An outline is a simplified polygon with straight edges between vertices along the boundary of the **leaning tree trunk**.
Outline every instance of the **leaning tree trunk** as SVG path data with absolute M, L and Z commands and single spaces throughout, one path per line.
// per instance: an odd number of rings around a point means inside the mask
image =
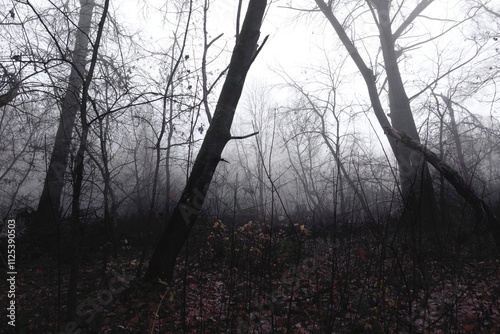
M 500 223 L 490 207 L 485 201 L 478 196 L 470 183 L 458 172 L 442 160 L 439 156 L 405 134 L 398 131 L 391 127 L 384 127 L 384 130 L 387 135 L 398 140 L 401 144 L 418 151 L 423 154 L 428 162 L 433 165 L 448 182 L 454 187 L 458 194 L 462 196 L 476 213 L 478 218 L 485 223 L 488 231 L 494 238 L 497 247 L 500 251 Z
M 30 233 L 43 243 L 50 243 L 50 236 L 53 236 L 57 230 L 59 218 L 59 211 L 61 195 L 64 185 L 64 174 L 67 168 L 70 146 L 77 113 L 80 107 L 80 97 L 84 79 L 85 71 L 85 63 L 88 53 L 89 35 L 91 26 L 93 11 L 95 4 L 94 0 L 80 0 L 81 8 L 80 7 L 78 26 L 75 35 L 75 45 L 72 53 L 71 62 L 72 67 L 70 72 L 68 85 L 61 104 L 61 114 L 55 140 L 54 146 L 51 155 L 43 190 L 41 195 L 36 214 L 34 223 Z
M 268 0 L 250 0 L 244 22 L 233 52 L 226 79 L 224 84 L 211 122 L 200 150 L 194 163 L 193 168 L 179 202 L 173 211 L 157 246 L 152 256 L 145 274 L 145 280 L 163 279 L 168 281 L 172 279 L 176 259 L 190 232 L 195 222 L 198 217 L 214 173 L 221 158 L 222 151 L 229 140 L 234 139 L 230 134 L 230 130 L 238 102 L 241 95 L 247 73 L 258 51 L 257 44 L 260 34 L 260 29 Z

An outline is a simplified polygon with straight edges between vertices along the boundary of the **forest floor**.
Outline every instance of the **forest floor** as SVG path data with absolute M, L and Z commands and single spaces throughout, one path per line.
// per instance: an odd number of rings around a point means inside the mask
M 382 244 L 374 238 L 341 237 L 326 241 L 311 235 L 304 226 L 296 226 L 297 235 L 278 228 L 270 235 L 263 224 L 251 223 L 237 229 L 228 229 L 220 222 L 216 222 L 201 241 L 193 241 L 189 250 L 179 258 L 172 284 L 145 284 L 135 279 L 143 248 L 124 239 L 120 240 L 117 256 L 113 257 L 105 246 L 85 249 L 79 268 L 77 322 L 66 322 L 66 305 L 70 267 L 68 261 L 57 261 L 52 257 L 28 253 L 18 262 L 16 295 L 17 315 L 16 333 L 500 333 L 500 261 L 491 256 L 474 257 L 465 249 L 454 248 L 454 254 L 441 253 L 439 257 L 421 253 L 406 245 Z M 1 294 L 0 303 L 6 305 L 7 295 Z

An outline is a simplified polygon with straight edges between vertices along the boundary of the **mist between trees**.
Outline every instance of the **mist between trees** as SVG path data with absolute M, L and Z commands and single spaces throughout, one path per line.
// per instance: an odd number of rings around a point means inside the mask
M 93 0 L 43 2 L 0 0 L 0 186 L 0 214 L 4 223 L 15 218 L 19 254 L 25 254 L 26 275 L 40 261 L 66 278 L 44 282 L 47 290 L 58 291 L 57 316 L 46 316 L 44 329 L 56 332 L 65 322 L 83 331 L 119 328 L 160 332 L 194 330 L 240 332 L 396 332 L 403 327 L 406 332 L 433 331 L 492 330 L 500 315 L 491 310 L 461 321 L 457 314 L 464 311 L 464 296 L 482 282 L 469 275 L 468 266 L 488 263 L 484 277 L 498 278 L 500 239 L 500 132 L 498 83 L 500 72 L 500 6 L 487 0 L 463 0 L 445 4 L 431 0 L 301 1 L 222 1 L 196 0 L 134 3 Z M 125 306 L 131 289 L 164 290 L 160 301 L 145 293 L 143 300 L 158 304 L 153 320 L 139 316 L 109 320 L 107 303 L 92 323 L 79 321 L 83 294 L 100 290 L 85 279 L 91 267 L 103 283 L 112 271 L 135 281 L 112 300 Z M 217 313 L 204 303 L 198 278 L 206 275 L 223 299 Z M 433 293 L 441 288 L 452 289 L 445 302 Z M 201 302 L 193 307 L 187 286 L 197 293 Z M 439 302 L 450 306 L 443 311 L 432 309 Z M 25 319 L 19 326 L 40 329 Z M 32 310 L 20 300 L 18 312 Z M 301 304 L 295 288 L 305 293 Z

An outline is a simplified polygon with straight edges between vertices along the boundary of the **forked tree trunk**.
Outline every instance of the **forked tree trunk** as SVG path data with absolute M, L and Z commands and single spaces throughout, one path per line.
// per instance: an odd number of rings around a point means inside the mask
M 70 75 L 67 89 L 61 103 L 61 114 L 55 140 L 54 146 L 51 155 L 43 190 L 41 195 L 33 225 L 29 233 L 41 242 L 50 242 L 50 236 L 54 235 L 57 230 L 61 195 L 64 185 L 64 174 L 67 168 L 71 142 L 77 113 L 80 108 L 80 99 L 85 73 L 85 63 L 89 50 L 88 46 L 89 42 L 89 35 L 91 27 L 93 11 L 95 4 L 94 0 L 80 0 L 81 8 L 80 7 L 78 26 L 75 35 L 75 45 L 72 54 Z
M 374 73 L 365 63 L 354 44 L 347 35 L 342 25 L 333 13 L 332 8 L 322 0 L 315 0 L 317 5 L 333 27 L 363 77 L 367 87 L 372 107 L 379 123 L 384 128 L 393 126 L 398 130 L 405 133 L 418 142 L 419 138 L 411 110 L 398 67 L 396 54 L 394 49 L 395 41 L 401 33 L 430 2 L 424 1 L 418 5 L 401 27 L 393 34 L 391 30 L 391 22 L 389 14 L 389 0 L 372 1 L 376 6 L 381 44 L 384 60 L 384 64 L 389 84 L 389 95 L 391 115 L 391 122 L 387 119 L 378 94 Z M 433 226 L 436 204 L 430 174 L 425 160 L 420 152 L 407 147 L 392 138 L 388 137 L 389 142 L 398 162 L 402 187 L 402 196 L 406 211 L 404 217 L 409 226 Z
M 193 168 L 179 202 L 173 211 L 157 246 L 151 258 L 145 274 L 145 280 L 154 280 L 161 279 L 169 281 L 172 279 L 177 256 L 185 242 L 200 212 L 214 173 L 219 162 L 224 148 L 228 141 L 232 139 L 230 131 L 236 108 L 242 92 L 246 76 L 257 52 L 257 44 L 260 34 L 260 29 L 268 0 L 250 0 L 245 19 L 234 49 L 226 79 L 224 84 L 211 122 L 200 150 L 194 163 Z
M 412 225 L 416 222 L 419 227 L 433 228 L 437 211 L 437 205 L 429 169 L 422 153 L 407 146 L 398 141 L 395 153 L 398 162 L 403 200 L 405 207 L 404 221 Z M 390 112 L 392 125 L 396 130 L 406 134 L 416 142 L 420 142 L 419 136 L 413 116 L 409 99 L 406 93 L 399 69 L 395 48 L 395 38 L 392 32 L 389 11 L 390 0 L 381 0 L 387 6 L 377 8 L 381 46 L 389 89 Z

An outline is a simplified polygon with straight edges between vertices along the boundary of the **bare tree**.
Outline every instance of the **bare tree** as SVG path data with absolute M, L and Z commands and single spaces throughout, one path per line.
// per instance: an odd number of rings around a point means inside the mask
M 83 86 L 86 60 L 89 50 L 88 46 L 89 42 L 89 37 L 95 4 L 94 0 L 80 0 L 81 4 L 78 23 L 76 27 L 75 38 L 75 44 L 70 58 L 71 70 L 68 81 L 68 86 L 61 103 L 61 114 L 55 140 L 48 167 L 43 189 L 38 206 L 35 220 L 31 233 L 38 238 L 45 236 L 53 235 L 56 231 L 59 220 L 59 212 L 61 196 L 64 185 L 64 174 L 67 168 L 68 162 L 68 157 L 71 147 L 71 140 L 77 114 L 80 108 L 81 91 Z M 56 36 L 51 35 L 55 42 L 59 47 L 63 59 L 66 57 L 65 50 L 57 41 Z M 38 17 L 43 22 L 44 18 Z M 35 7 L 31 8 L 36 12 Z
M 430 5 L 433 0 L 425 0 L 419 3 L 398 28 L 393 33 L 392 26 L 393 19 L 390 14 L 391 1 L 387 0 L 368 2 L 368 4 L 379 32 L 380 40 L 380 45 L 382 52 L 389 90 L 389 101 L 391 122 L 387 118 L 380 100 L 376 84 L 376 77 L 372 70 L 365 63 L 353 41 L 348 36 L 343 25 L 338 20 L 331 2 L 327 3 L 322 0 L 315 0 L 316 4 L 332 26 L 365 80 L 373 109 L 381 126 L 386 127 L 392 123 L 394 128 L 405 133 L 415 140 L 420 141 L 410 105 L 410 101 L 406 93 L 398 64 L 398 54 L 396 48 L 396 41 L 426 7 Z M 421 226 L 433 227 L 435 222 L 436 205 L 430 173 L 422 154 L 401 144 L 393 139 L 389 138 L 392 149 L 397 159 L 400 171 L 401 189 L 405 207 L 405 219 L 408 223 L 415 221 Z
M 184 30 L 179 37 L 179 30 L 183 24 L 180 18 L 175 30 L 175 34 L 171 51 L 168 56 L 170 59 L 169 72 L 162 96 L 161 117 L 161 126 L 154 145 L 156 157 L 153 180 L 152 193 L 150 204 L 148 221 L 151 221 L 157 203 L 158 191 L 158 181 L 160 169 L 160 162 L 162 158 L 162 150 L 166 150 L 166 190 L 168 194 L 170 190 L 170 161 L 172 138 L 174 131 L 173 125 L 174 109 L 174 91 L 176 84 L 175 80 L 179 75 L 179 69 L 182 62 L 186 58 L 185 50 L 190 30 L 191 21 L 191 17 L 193 10 L 193 1 L 187 2 L 186 20 Z M 167 141 L 166 147 L 162 147 L 162 141 L 166 135 Z M 184 8 L 180 8 L 178 12 L 183 13 Z M 178 16 L 182 19 L 182 14 Z
M 228 141 L 237 138 L 231 136 L 230 130 L 236 107 L 242 92 L 246 76 L 254 59 L 260 50 L 257 46 L 262 22 L 267 4 L 267 0 L 250 0 L 245 18 L 241 31 L 237 38 L 226 79 L 221 92 L 213 117 L 200 150 L 195 161 L 187 183 L 180 200 L 171 215 L 168 224 L 162 234 L 158 245 L 153 254 L 144 277 L 149 280 L 163 279 L 172 280 L 176 259 L 190 232 L 199 214 L 215 170 L 221 159 L 222 152 Z
M 315 97 L 305 91 L 305 89 L 295 82 L 290 77 L 286 77 L 292 87 L 301 94 L 303 101 L 304 109 L 312 114 L 309 123 L 312 128 L 307 130 L 315 134 L 320 136 L 334 160 L 337 167 L 338 174 L 337 179 L 339 183 L 340 207 L 343 208 L 344 189 L 343 188 L 343 179 L 347 182 L 349 188 L 353 191 L 361 206 L 367 219 L 371 220 L 374 218 L 369 207 L 368 203 L 361 184 L 357 185 L 349 173 L 342 157 L 340 131 L 340 117 L 343 112 L 343 108 L 337 104 L 339 83 L 332 79 L 331 86 L 323 99 L 319 97 Z M 328 121 L 330 114 L 334 121 L 333 126 L 335 130 L 333 135 L 331 135 L 331 126 Z M 334 76 L 334 74 L 329 74 L 329 76 Z
M 240 202 L 236 203 L 238 210 L 243 210 L 250 215 L 244 218 L 255 219 L 262 219 L 266 216 L 268 198 L 266 194 L 266 190 L 271 190 L 267 183 L 265 172 L 265 167 L 266 161 L 263 161 L 262 157 L 267 157 L 272 150 L 273 129 L 277 114 L 277 109 L 273 104 L 273 91 L 271 87 L 260 83 L 252 83 L 249 87 L 244 96 L 243 107 L 245 112 L 241 114 L 241 128 L 250 128 L 259 133 L 255 141 L 241 141 L 236 143 L 236 148 L 238 156 L 239 164 L 243 170 L 243 176 L 240 182 L 242 191 L 240 193 L 252 200 L 246 201 L 244 207 L 240 206 Z
M 78 270 L 80 262 L 80 222 L 81 202 L 82 187 L 84 175 L 84 160 L 88 145 L 87 143 L 89 131 L 89 124 L 87 118 L 87 102 L 89 98 L 88 94 L 90 85 L 91 85 L 98 57 L 98 52 L 101 40 L 103 34 L 104 24 L 108 14 L 109 0 L 105 0 L 103 11 L 98 27 L 96 39 L 93 43 L 93 47 L 92 56 L 88 70 L 83 80 L 80 109 L 80 120 L 82 127 L 79 146 L 74 167 L 75 182 L 73 186 L 72 211 L 71 213 L 72 219 L 72 255 L 71 272 L 68 295 L 67 309 L 68 319 L 73 320 L 76 310 L 76 297 L 78 278 Z

